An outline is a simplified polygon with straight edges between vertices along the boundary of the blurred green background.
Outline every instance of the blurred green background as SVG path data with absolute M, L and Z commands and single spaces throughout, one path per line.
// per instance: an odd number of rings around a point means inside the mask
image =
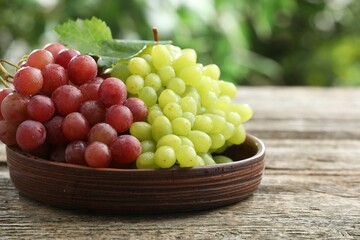
M 49 42 L 56 41 L 56 35 L 52 27 L 69 19 L 98 17 L 103 20 L 110 26 L 114 38 L 135 39 L 152 39 L 152 27 L 156 26 L 160 33 L 160 40 L 172 40 L 174 44 L 184 48 L 194 48 L 198 53 L 198 61 L 204 64 L 215 63 L 222 69 L 222 79 L 241 85 L 280 85 L 351 86 L 360 85 L 360 1 L 356 0 L 256 0 L 252 1 L 238 0 L 134 0 L 75 0 L 0 0 L 0 58 L 16 62 L 25 54 Z

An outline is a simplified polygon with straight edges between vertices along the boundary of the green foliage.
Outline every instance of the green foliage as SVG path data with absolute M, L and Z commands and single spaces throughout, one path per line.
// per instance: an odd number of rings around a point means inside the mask
M 53 27 L 69 20 L 90 19 L 94 16 L 104 21 L 110 28 L 114 39 L 152 40 L 152 27 L 158 26 L 161 40 L 169 40 L 183 48 L 194 48 L 198 53 L 198 60 L 204 64 L 215 63 L 219 65 L 222 71 L 222 79 L 245 85 L 315 85 L 319 86 L 346 85 L 360 85 L 360 33 L 358 17 L 360 13 L 360 1 L 353 0 L 341 1 L 317 0 L 262 0 L 252 1 L 230 0 L 165 1 L 155 0 L 90 0 L 49 0 L 45 1 L 35 0 L 0 0 L 0 7 L 3 11 L 0 15 L 0 58 L 6 58 L 15 62 L 32 49 L 40 47 L 46 43 L 57 39 Z M 89 36 L 102 38 L 109 33 L 97 34 L 95 29 Z M 79 34 L 75 33 L 67 40 L 76 39 Z M 80 47 L 89 48 L 85 42 Z M 101 46 L 92 46 L 94 51 Z

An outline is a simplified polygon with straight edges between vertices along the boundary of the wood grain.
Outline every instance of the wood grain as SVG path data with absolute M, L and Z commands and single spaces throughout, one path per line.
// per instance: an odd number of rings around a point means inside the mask
M 239 89 L 237 101 L 249 103 L 255 110 L 254 118 L 246 126 L 249 132 L 263 139 L 267 148 L 265 175 L 261 184 L 252 196 L 237 204 L 212 210 L 178 214 L 152 215 L 94 215 L 50 207 L 36 202 L 19 195 L 10 180 L 7 171 L 4 153 L 0 150 L 0 239 L 73 239 L 207 239 L 360 239 L 360 98 L 360 89 L 354 88 L 281 88 L 269 87 L 255 88 L 248 87 Z

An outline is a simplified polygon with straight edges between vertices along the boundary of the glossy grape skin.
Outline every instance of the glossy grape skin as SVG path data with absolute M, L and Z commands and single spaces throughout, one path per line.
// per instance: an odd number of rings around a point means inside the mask
M 60 65 L 66 69 L 67 69 L 69 63 L 72 58 L 76 56 L 80 55 L 80 52 L 74 49 L 65 49 L 61 51 L 60 51 L 57 55 L 55 59 L 55 63 Z
M 98 91 L 100 87 L 101 83 L 99 82 L 95 82 L 89 82 L 81 85 L 79 88 L 83 95 L 84 101 L 93 100 L 99 101 L 99 96 Z
M 115 129 L 110 125 L 106 123 L 102 122 L 100 123 L 98 123 L 91 127 L 90 131 L 89 131 L 87 140 L 90 143 L 97 141 L 97 142 L 101 142 L 109 146 L 110 146 L 117 136 L 117 133 Z
M 141 99 L 137 98 L 129 98 L 124 102 L 124 106 L 128 107 L 130 110 L 133 116 L 133 120 L 134 122 L 139 121 L 143 121 L 146 117 L 148 112 L 147 108 L 145 104 Z
M 63 45 L 59 43 L 55 42 L 54 43 L 50 43 L 45 45 L 43 48 L 43 49 L 48 51 L 53 55 L 54 59 L 56 58 L 59 52 L 67 48 Z
M 141 144 L 138 139 L 131 135 L 119 135 L 114 141 L 111 145 L 110 148 L 112 155 L 112 160 L 117 163 L 120 164 L 128 164 L 134 162 L 141 153 Z
M 0 107 L 1 105 L 1 104 L 4 98 L 11 93 L 13 93 L 13 89 L 9 88 L 4 88 L 0 90 Z M 0 112 L 0 120 L 4 118 L 3 117 L 1 111 Z
M 122 104 L 126 101 L 127 97 L 127 90 L 125 84 L 119 79 L 112 77 L 108 78 L 106 78 L 101 84 L 98 91 L 100 101 L 107 107 L 109 107 L 116 104 Z
M 133 121 L 133 117 L 131 112 L 129 108 L 123 105 L 114 105 L 107 109 L 106 114 L 106 123 L 110 124 L 117 132 L 117 133 L 121 133 L 127 131 L 130 127 Z
M 54 114 L 55 110 L 55 106 L 53 102 L 49 97 L 42 95 L 36 95 L 31 98 L 27 105 L 27 111 L 30 117 L 34 120 L 41 122 L 46 122 L 52 118 Z
M 61 116 L 65 116 L 70 113 L 78 111 L 82 102 L 83 102 L 83 96 L 80 90 L 74 86 L 70 85 L 64 85 L 59 87 L 52 93 L 51 98 L 53 101 L 55 105 L 57 113 L 61 115 Z
M 26 120 L 20 124 L 17 129 L 16 134 L 16 139 L 18 144 L 22 149 L 27 150 L 33 150 L 39 147 L 45 142 L 46 136 L 46 131 L 45 126 L 41 123 L 37 121 L 31 120 Z
M 84 157 L 86 145 L 87 144 L 83 141 L 74 141 L 70 143 L 69 143 L 66 148 L 65 151 L 65 161 L 68 163 L 86 166 L 87 164 L 85 161 L 85 157 Z
M 27 109 L 27 105 L 29 101 L 29 98 L 18 93 L 11 93 L 4 98 L 1 104 L 1 112 L 3 116 L 4 119 L 12 122 L 19 123 L 29 118 L 28 116 Z
M 57 64 L 47 64 L 41 72 L 43 77 L 43 81 L 42 90 L 45 94 L 51 96 L 52 93 L 59 87 L 63 85 L 67 85 L 68 83 L 68 79 L 66 71 L 63 67 Z
M 77 112 L 75 112 L 68 114 L 64 119 L 61 128 L 66 138 L 70 141 L 86 140 L 90 129 L 90 126 L 87 120 L 81 113 Z
M 51 52 L 48 51 L 44 49 L 36 49 L 30 53 L 26 61 L 26 66 L 28 66 L 36 68 L 41 70 L 47 65 L 51 63 L 54 63 L 54 58 Z
M 64 135 L 61 127 L 64 119 L 64 117 L 60 116 L 55 116 L 47 122 L 45 124 L 46 130 L 47 132 L 46 141 L 50 143 L 51 144 L 61 146 L 66 145 L 69 141 Z
M 96 125 L 94 124 L 100 123 L 105 121 L 106 109 L 104 105 L 100 102 L 99 101 L 89 100 L 90 101 L 85 101 L 85 102 L 81 104 L 79 111 L 81 114 L 85 116 L 85 117 L 88 121 L 90 125 L 91 126 Z
M 85 148 L 84 158 L 88 166 L 96 168 L 105 168 L 109 166 L 111 161 L 111 152 L 109 148 L 106 144 L 99 142 L 96 141 L 91 143 Z
M 18 70 L 14 76 L 13 83 L 14 87 L 17 92 L 27 96 L 33 95 L 38 93 L 41 89 L 43 85 L 43 77 L 40 70 L 36 68 L 27 66 L 22 68 Z
M 71 59 L 67 67 L 67 71 L 69 80 L 73 83 L 77 85 L 81 85 L 85 83 L 94 79 L 97 75 L 97 65 L 95 61 L 91 56 L 87 55 L 77 55 Z

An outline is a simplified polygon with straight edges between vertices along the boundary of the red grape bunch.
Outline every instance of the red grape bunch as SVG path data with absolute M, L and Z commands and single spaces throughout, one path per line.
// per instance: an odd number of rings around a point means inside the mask
M 141 144 L 137 138 L 129 134 L 129 129 L 133 122 L 146 120 L 148 109 L 142 100 L 128 96 L 125 83 L 117 78 L 102 75 L 93 57 L 82 54 L 74 49 L 69 49 L 59 43 L 51 43 L 40 49 L 32 51 L 17 70 L 13 77 L 12 86 L 0 90 L 0 140 L 8 146 L 16 146 L 27 152 L 52 161 L 69 163 L 99 168 L 104 167 L 129 167 L 141 153 Z

